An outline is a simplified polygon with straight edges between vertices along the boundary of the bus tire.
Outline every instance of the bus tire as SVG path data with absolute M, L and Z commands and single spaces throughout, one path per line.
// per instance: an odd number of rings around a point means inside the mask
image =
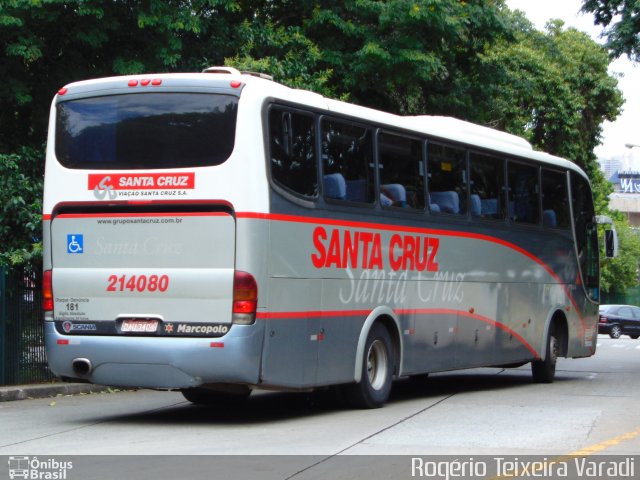
M 531 362 L 533 381 L 536 383 L 553 383 L 555 376 L 557 359 L 560 353 L 560 347 L 561 343 L 555 328 L 551 327 L 547 335 L 546 348 L 546 352 L 544 360 L 538 360 Z
M 180 390 L 185 399 L 194 404 L 201 405 L 233 405 L 243 401 L 249 397 L 251 390 L 247 388 L 246 392 L 238 393 L 233 393 L 203 388 L 196 388 L 198 387 Z
M 348 403 L 357 408 L 380 408 L 385 404 L 390 394 L 395 365 L 393 345 L 388 330 L 380 323 L 375 323 L 369 332 L 365 346 L 363 356 L 361 378 L 360 382 L 343 386 L 343 393 Z

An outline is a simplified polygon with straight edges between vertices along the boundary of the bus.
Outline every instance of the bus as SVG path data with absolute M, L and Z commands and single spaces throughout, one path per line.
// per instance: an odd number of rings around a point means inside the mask
M 589 180 L 580 168 L 566 160 L 536 151 L 521 138 L 449 117 L 394 115 L 286 87 L 266 76 L 213 66 L 200 73 L 137 75 L 80 81 L 61 88 L 53 99 L 49 127 L 44 194 L 44 318 L 47 356 L 51 370 L 61 378 L 117 386 L 177 390 L 193 403 L 213 404 L 246 397 L 254 389 L 298 391 L 335 387 L 352 406 L 379 408 L 387 402 L 394 379 L 465 368 L 530 364 L 535 382 L 553 382 L 557 357 L 586 357 L 595 354 L 598 316 L 599 247 L 596 221 Z

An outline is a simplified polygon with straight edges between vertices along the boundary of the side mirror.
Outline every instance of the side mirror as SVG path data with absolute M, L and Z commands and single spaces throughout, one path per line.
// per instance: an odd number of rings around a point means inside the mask
M 613 258 L 617 256 L 618 252 L 618 239 L 616 230 L 605 230 L 605 256 L 608 258 Z
M 613 220 L 609 217 L 601 215 L 595 217 L 596 223 L 601 224 L 610 225 L 611 229 L 605 230 L 605 258 L 612 258 L 617 257 L 618 253 L 618 248 L 619 246 L 617 232 L 614 225 Z

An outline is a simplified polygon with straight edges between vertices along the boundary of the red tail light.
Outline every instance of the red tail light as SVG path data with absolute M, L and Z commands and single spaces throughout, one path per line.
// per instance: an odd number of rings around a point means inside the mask
M 42 295 L 42 307 L 45 312 L 53 311 L 53 304 L 52 281 L 52 270 L 47 270 L 43 272 Z
M 236 271 L 234 276 L 232 320 L 234 324 L 251 324 L 255 322 L 256 311 L 257 307 L 258 291 L 257 284 L 254 277 L 249 273 L 241 271 Z
M 599 318 L 599 323 L 606 323 L 608 322 L 608 318 L 606 316 L 602 315 L 600 315 Z

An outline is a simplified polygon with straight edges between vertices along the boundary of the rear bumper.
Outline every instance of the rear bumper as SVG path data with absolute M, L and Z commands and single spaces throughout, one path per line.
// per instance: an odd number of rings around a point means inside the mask
M 262 345 L 264 326 L 261 322 L 248 326 L 234 325 L 225 336 L 217 338 L 182 338 L 62 335 L 56 331 L 52 322 L 45 322 L 45 340 L 49 365 L 54 374 L 65 377 L 78 377 L 72 366 L 74 359 L 82 358 L 90 361 L 92 368 L 91 373 L 83 378 L 93 383 L 107 385 L 149 388 L 166 388 L 170 389 L 195 387 L 207 383 L 238 383 L 254 385 L 259 383 Z
M 612 324 L 598 324 L 598 333 L 601 334 L 609 334 L 611 329 Z

